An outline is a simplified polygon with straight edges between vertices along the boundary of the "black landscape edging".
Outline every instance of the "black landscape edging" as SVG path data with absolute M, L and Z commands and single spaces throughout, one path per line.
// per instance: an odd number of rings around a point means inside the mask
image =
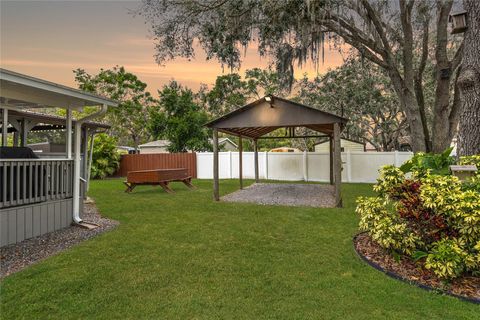
M 356 245 L 356 241 L 358 236 L 367 232 L 362 232 L 357 234 L 353 238 L 353 244 L 354 250 L 359 257 L 360 258 L 369 265 L 377 270 L 382 272 L 390 277 L 420 288 L 426 290 L 444 294 L 472 303 L 476 304 L 480 304 L 480 299 L 475 298 L 471 298 L 464 296 L 458 295 L 446 290 L 444 290 L 426 285 L 413 280 L 406 279 L 395 273 L 385 269 L 378 264 L 369 260 L 361 253 L 357 250 Z

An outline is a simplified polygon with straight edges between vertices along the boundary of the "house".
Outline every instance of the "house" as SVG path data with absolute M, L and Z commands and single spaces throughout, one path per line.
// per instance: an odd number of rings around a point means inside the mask
M 138 146 L 139 152 L 141 154 L 148 154 L 165 153 L 169 153 L 168 149 L 167 149 L 170 143 L 168 140 L 158 140 L 150 142 Z
M 219 149 L 222 151 L 238 151 L 238 145 L 230 139 L 226 137 L 222 138 L 219 138 L 218 141 Z
M 343 138 L 341 140 L 341 152 L 351 151 L 360 152 L 364 152 L 366 151 L 366 147 L 365 143 L 351 139 Z M 323 139 L 325 140 L 321 140 L 315 144 L 314 151 L 317 152 L 329 152 L 330 148 L 329 140 L 327 139 Z
M 169 153 L 168 148 L 170 141 L 166 140 L 158 140 L 150 142 L 138 146 L 140 154 L 148 154 L 165 153 Z M 226 137 L 222 138 L 219 138 L 219 147 L 221 151 L 238 151 L 238 145 L 230 139 Z
M 96 133 L 110 126 L 91 122 L 93 118 L 103 115 L 109 107 L 117 107 L 117 102 L 103 97 L 33 77 L 0 68 L 0 100 L 1 122 L 0 173 L 0 247 L 67 227 L 73 223 L 88 227 L 93 226 L 82 219 L 83 211 L 83 199 L 88 183 L 92 152 L 88 147 L 88 139 L 92 141 Z M 35 153 L 27 145 L 28 133 L 35 131 L 55 131 L 60 130 L 65 136 L 65 147 L 59 153 L 41 152 Z M 65 109 L 66 118 L 27 111 L 37 109 Z M 82 111 L 85 106 L 100 108 L 95 112 L 79 119 L 73 119 L 73 111 Z

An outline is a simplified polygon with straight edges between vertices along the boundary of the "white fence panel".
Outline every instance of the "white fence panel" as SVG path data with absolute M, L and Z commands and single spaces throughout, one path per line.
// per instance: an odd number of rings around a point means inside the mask
M 308 181 L 315 181 L 328 182 L 330 178 L 330 174 L 329 153 L 323 152 L 314 152 L 310 153 L 307 153 L 307 175 Z
M 200 179 L 212 179 L 213 177 L 213 153 L 201 152 L 203 153 L 196 153 L 197 174 L 197 178 Z
M 273 152 L 268 154 L 268 178 L 272 180 L 287 180 L 296 181 L 304 179 L 303 168 L 303 153 L 287 153 Z
M 328 182 L 330 178 L 329 167 L 329 153 L 322 152 L 296 153 L 275 153 L 259 152 L 259 177 L 263 179 L 297 181 L 311 181 Z M 412 152 L 347 152 L 342 154 L 342 182 L 375 182 L 378 177 L 378 171 L 382 166 L 390 164 L 398 166 L 413 156 Z M 219 152 L 219 175 L 221 179 L 239 178 L 239 163 L 238 152 Z M 202 179 L 213 179 L 213 153 L 207 152 L 205 153 L 197 153 L 197 178 Z M 254 152 L 243 152 L 243 178 L 254 179 Z
M 357 153 L 352 152 L 350 155 L 351 159 L 350 165 L 352 174 L 351 179 L 352 182 L 375 182 L 378 176 L 378 170 L 383 166 L 389 164 L 395 164 L 394 154 L 389 152 L 388 153 L 380 152 L 370 153 L 366 156 L 362 153 Z

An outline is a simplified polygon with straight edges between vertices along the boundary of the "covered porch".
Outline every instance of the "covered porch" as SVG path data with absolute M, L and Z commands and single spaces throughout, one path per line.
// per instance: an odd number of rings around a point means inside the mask
M 219 184 L 219 158 L 218 137 L 220 132 L 237 136 L 239 140 L 238 148 L 239 152 L 239 175 L 240 189 L 243 189 L 243 163 L 242 159 L 243 139 L 251 139 L 254 149 L 255 182 L 259 184 L 258 140 L 263 139 L 288 138 L 296 139 L 301 138 L 327 138 L 329 142 L 330 158 L 329 165 L 331 188 L 323 188 L 317 193 L 309 191 L 309 197 L 319 196 L 319 203 L 329 203 L 328 198 L 333 198 L 333 207 L 342 207 L 341 188 L 341 172 L 342 168 L 340 139 L 341 133 L 348 119 L 316 109 L 288 100 L 270 95 L 262 98 L 208 123 L 207 126 L 213 129 L 213 148 L 214 152 L 213 169 L 214 185 L 213 196 L 215 201 L 220 201 Z M 285 128 L 288 135 L 280 137 L 266 135 L 280 128 Z M 307 134 L 299 135 L 296 129 L 304 127 L 318 134 Z M 266 192 L 262 194 L 266 198 L 273 196 Z M 292 198 L 286 202 L 295 203 L 296 199 Z M 286 197 L 291 197 L 288 192 L 284 192 Z M 235 198 L 229 195 L 224 199 Z M 254 197 L 260 197 L 257 193 Z
M 88 148 L 88 140 L 93 141 L 94 135 L 109 128 L 108 125 L 92 122 L 92 119 L 105 113 L 108 107 L 118 105 L 114 101 L 75 89 L 0 68 L 1 151 L 0 156 L 0 247 L 66 227 L 73 223 L 83 224 L 81 216 L 83 205 L 83 200 L 89 179 L 89 167 L 91 163 L 91 153 Z M 28 135 L 40 132 L 57 132 L 64 136 L 64 142 L 53 149 L 46 149 L 34 144 L 28 145 Z M 93 113 L 86 117 L 74 119 L 74 111 L 82 111 L 85 106 L 99 107 Z M 47 108 L 64 109 L 65 117 L 43 114 Z

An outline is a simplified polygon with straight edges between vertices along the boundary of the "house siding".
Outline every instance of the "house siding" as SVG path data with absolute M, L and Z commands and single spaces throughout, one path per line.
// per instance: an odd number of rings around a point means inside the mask
M 72 198 L 65 199 L 9 208 L 0 210 L 0 247 L 12 244 L 50 232 L 65 228 L 71 225 L 73 221 L 72 217 L 73 207 L 73 203 Z
M 364 146 L 363 144 L 354 142 L 347 140 L 342 139 L 341 142 L 341 146 L 343 149 L 342 151 L 347 152 L 345 151 L 357 152 L 355 151 L 362 152 L 366 150 L 364 150 Z M 329 143 L 327 140 L 326 142 L 320 143 L 316 145 L 315 146 L 315 152 L 329 152 Z
M 165 153 L 169 153 L 169 150 L 168 152 L 167 147 L 140 147 L 139 149 L 139 153 L 142 154 L 152 154 Z

